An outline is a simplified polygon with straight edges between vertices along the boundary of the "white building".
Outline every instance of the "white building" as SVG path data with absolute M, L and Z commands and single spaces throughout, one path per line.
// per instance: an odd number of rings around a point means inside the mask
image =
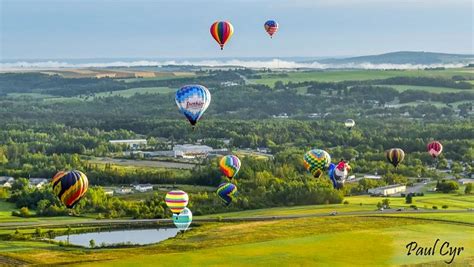
M 132 149 L 137 149 L 141 147 L 146 147 L 147 143 L 147 140 L 145 139 L 134 139 L 132 140 L 110 140 L 109 143 L 113 144 L 117 144 L 121 145 L 124 144 L 128 146 Z
M 12 185 L 15 179 L 13 177 L 5 176 L 0 176 L 0 187 L 4 187 L 11 188 Z
M 174 157 L 190 158 L 203 157 L 207 157 L 208 154 L 213 151 L 213 148 L 205 145 L 199 145 L 185 144 L 183 145 L 175 145 L 173 148 L 174 153 Z
M 143 192 L 151 191 L 153 190 L 153 186 L 150 184 L 137 184 L 139 185 L 135 185 L 134 187 L 136 191 Z
M 48 183 L 49 183 L 49 180 L 45 178 L 29 178 L 29 185 L 32 187 L 41 188 Z
M 382 178 L 382 176 L 378 175 L 373 175 L 367 174 L 362 177 L 365 179 L 373 179 L 378 180 Z
M 458 182 L 459 184 L 464 185 L 471 183 L 474 183 L 474 179 L 464 178 L 466 179 L 459 179 Z
M 126 187 L 123 187 L 115 189 L 115 191 L 114 192 L 118 194 L 131 194 L 132 192 L 132 188 Z
M 391 185 L 380 187 L 369 189 L 368 188 L 368 192 L 371 194 L 380 195 L 388 196 L 386 195 L 391 195 L 404 192 L 406 191 L 406 187 L 407 186 L 398 184 L 396 185 Z

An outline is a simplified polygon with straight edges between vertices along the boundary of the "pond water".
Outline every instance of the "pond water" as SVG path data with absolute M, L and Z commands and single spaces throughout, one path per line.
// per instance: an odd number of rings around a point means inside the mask
M 86 247 L 90 247 L 90 240 L 94 239 L 96 247 L 104 243 L 108 245 L 123 243 L 139 244 L 142 245 L 156 243 L 167 239 L 176 236 L 179 230 L 176 228 L 156 228 L 154 229 L 146 229 L 124 230 L 116 230 L 96 232 L 76 234 L 69 235 L 69 242 L 71 244 L 78 245 Z M 68 235 L 64 236 L 58 236 L 53 240 L 60 241 L 68 241 Z

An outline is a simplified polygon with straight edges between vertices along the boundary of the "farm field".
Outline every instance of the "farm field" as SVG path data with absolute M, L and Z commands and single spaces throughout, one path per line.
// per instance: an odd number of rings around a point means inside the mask
M 474 90 L 470 89 L 470 90 L 451 88 L 447 87 L 443 87 L 423 86 L 403 85 L 378 85 L 381 86 L 390 87 L 395 89 L 400 92 L 402 92 L 408 90 L 418 90 L 425 91 L 433 93 L 449 93 L 456 92 L 454 93 L 461 92 L 470 92 Z
M 165 161 L 143 160 L 131 160 L 125 159 L 103 158 L 95 158 L 88 161 L 94 164 L 110 164 L 133 168 L 139 167 L 160 168 L 183 169 L 192 169 L 195 165 L 190 163 L 172 162 Z
M 455 75 L 459 75 L 468 76 L 471 80 L 474 79 L 474 70 L 458 69 L 451 69 L 447 70 L 342 70 L 320 71 L 294 72 L 286 72 L 287 76 L 280 77 L 280 73 L 272 74 L 262 73 L 262 79 L 250 79 L 250 81 L 254 83 L 267 85 L 273 87 L 276 81 L 281 81 L 285 83 L 292 81 L 294 83 L 306 81 L 333 82 L 345 81 L 354 80 L 352 81 L 362 80 L 383 79 L 400 76 L 417 77 L 439 77 L 450 78 Z

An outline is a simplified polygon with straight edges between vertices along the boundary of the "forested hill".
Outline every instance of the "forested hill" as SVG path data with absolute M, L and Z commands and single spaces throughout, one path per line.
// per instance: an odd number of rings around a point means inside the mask
M 459 63 L 468 64 L 474 62 L 474 55 L 470 54 L 453 54 L 441 53 L 427 52 L 405 51 L 398 52 L 386 53 L 384 54 L 353 57 L 338 59 L 332 58 L 317 61 L 321 63 L 334 64 L 364 63 L 381 64 L 454 64 Z

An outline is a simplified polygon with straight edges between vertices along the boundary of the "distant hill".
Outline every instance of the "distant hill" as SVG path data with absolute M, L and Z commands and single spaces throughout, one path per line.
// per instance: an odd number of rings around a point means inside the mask
M 345 58 L 333 58 L 318 60 L 319 63 L 332 64 L 348 64 L 352 63 L 357 64 L 363 63 L 382 64 L 445 64 L 466 63 L 466 64 L 474 62 L 474 55 L 464 54 L 453 54 L 441 53 L 425 52 L 403 51 L 398 52 L 386 53 L 385 54 L 364 56 Z

